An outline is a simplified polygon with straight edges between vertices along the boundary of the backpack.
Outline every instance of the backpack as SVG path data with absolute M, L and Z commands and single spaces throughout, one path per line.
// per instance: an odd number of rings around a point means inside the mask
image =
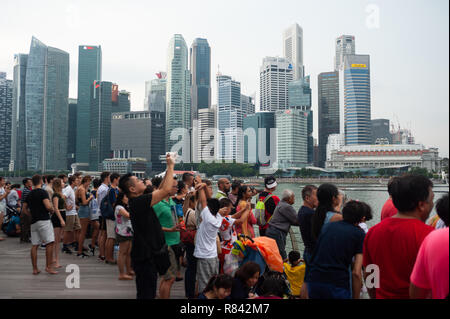
M 257 204 L 254 210 L 254 215 L 257 221 L 257 224 L 262 227 L 263 226 L 264 226 L 270 221 L 270 217 L 266 222 L 265 214 L 266 214 L 265 202 L 266 204 L 267 200 L 273 196 L 273 194 L 271 194 L 264 198 L 264 200 L 260 199 Z
M 111 186 L 108 191 L 107 195 L 105 195 L 100 204 L 100 211 L 103 218 L 111 220 L 115 220 L 114 210 L 113 209 L 112 204 L 109 199 L 110 194 L 111 190 Z

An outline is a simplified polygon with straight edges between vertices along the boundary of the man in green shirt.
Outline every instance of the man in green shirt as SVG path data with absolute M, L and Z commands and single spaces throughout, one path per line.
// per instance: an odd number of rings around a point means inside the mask
M 215 197 L 217 199 L 219 199 L 219 201 L 224 198 L 228 198 L 228 194 L 230 190 L 231 186 L 230 181 L 226 178 L 220 178 L 218 181 L 218 191 Z
M 173 246 L 176 246 L 180 244 L 180 226 L 177 222 L 175 207 L 175 203 L 171 198 L 178 192 L 178 181 L 174 178 L 171 192 L 167 197 L 152 207 L 161 225 L 164 235 L 166 243 L 169 247 L 170 266 L 165 275 L 162 276 L 160 285 L 159 294 L 159 299 L 170 299 L 170 291 L 173 284 L 175 282 L 178 265 L 177 260 Z

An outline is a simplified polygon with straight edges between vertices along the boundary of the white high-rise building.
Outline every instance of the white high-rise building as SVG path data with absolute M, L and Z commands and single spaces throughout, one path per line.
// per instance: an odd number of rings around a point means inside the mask
M 194 162 L 198 162 L 205 161 L 205 162 L 212 161 L 216 159 L 217 147 L 218 139 L 216 138 L 217 108 L 214 104 L 211 108 L 198 110 L 198 119 L 193 121 L 193 136 L 195 136 L 193 140 L 193 150 Z
M 293 77 L 294 80 L 298 80 L 303 78 L 305 73 L 304 71 L 303 58 L 303 30 L 298 24 L 294 24 L 283 32 L 283 53 L 284 57 L 291 61 L 293 65 L 294 76 Z
M 355 37 L 351 35 L 342 35 L 336 39 L 336 45 L 335 66 L 335 71 L 339 71 L 344 61 L 344 57 L 348 55 L 354 55 L 355 53 Z
M 234 80 L 229 76 L 218 74 L 217 79 L 218 101 L 217 106 L 218 110 L 217 115 L 217 126 L 219 131 L 218 142 L 218 147 L 217 158 L 220 160 L 243 162 L 243 134 L 242 130 L 243 126 L 243 112 L 241 104 L 241 83 Z
M 260 69 L 260 110 L 263 111 L 272 111 L 271 112 L 288 109 L 288 85 L 294 78 L 293 65 L 287 58 L 271 57 L 265 57 L 263 63 Z
M 168 51 L 167 72 L 166 107 L 166 148 L 168 152 L 177 141 L 171 139 L 171 133 L 179 129 L 188 129 L 192 128 L 191 119 L 190 78 L 190 73 L 188 67 L 188 48 L 182 34 L 175 34 L 170 42 Z M 189 139 L 185 137 L 186 147 L 190 147 Z M 190 159 L 190 154 L 183 155 L 185 160 Z

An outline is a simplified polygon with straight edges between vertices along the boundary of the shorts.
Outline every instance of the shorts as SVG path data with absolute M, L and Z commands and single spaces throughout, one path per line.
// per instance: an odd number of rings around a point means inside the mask
M 106 219 L 106 223 L 107 239 L 116 239 L 115 225 L 115 221 L 108 219 Z
M 44 245 L 54 242 L 54 232 L 52 224 L 50 220 L 45 220 L 43 221 L 38 221 L 32 224 L 31 225 L 31 238 L 32 244 L 33 246 L 37 246 L 41 244 L 45 244 Z
M 211 277 L 218 274 L 219 272 L 219 261 L 217 257 L 215 258 L 198 258 L 197 261 L 197 272 L 198 290 L 199 292 L 203 291 L 206 287 Z
M 93 221 L 98 221 L 100 217 L 100 211 L 98 210 L 95 211 L 90 209 L 90 220 Z
M 80 219 L 83 218 L 90 218 L 90 210 L 89 206 L 80 206 L 78 211 L 78 215 Z
M 71 231 L 80 230 L 81 228 L 80 220 L 79 219 L 78 215 L 72 215 L 70 216 L 66 216 L 66 226 L 64 230 L 69 232 Z
M 99 221 L 100 225 L 99 230 L 102 231 L 106 231 L 106 219 L 101 216 L 99 216 Z
M 176 278 L 177 266 L 177 261 L 175 253 L 171 247 L 169 245 L 168 250 L 169 252 L 170 266 L 166 273 L 162 276 L 164 280 L 169 280 L 174 279 Z
M 118 234 L 116 234 L 116 239 L 119 244 L 124 242 L 131 241 L 132 241 L 133 237 L 129 236 L 131 237 L 122 236 Z
M 51 223 L 52 221 L 53 228 L 60 228 L 62 227 L 59 219 L 56 213 L 54 213 L 51 218 Z M 64 221 L 65 223 L 66 221 L 66 212 L 64 211 L 60 211 L 60 213 Z

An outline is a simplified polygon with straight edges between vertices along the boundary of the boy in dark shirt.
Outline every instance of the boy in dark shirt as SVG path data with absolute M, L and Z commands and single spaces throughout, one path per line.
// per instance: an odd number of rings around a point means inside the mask
M 365 217 L 365 209 L 361 202 L 351 201 L 343 208 L 343 221 L 329 223 L 323 226 L 321 233 L 319 237 L 309 266 L 310 268 L 306 275 L 305 281 L 307 284 L 309 299 L 350 299 L 352 295 L 355 300 L 359 298 L 362 285 L 362 276 L 363 246 L 365 234 L 363 230 L 358 226 L 360 222 L 363 222 Z M 350 279 L 350 270 L 354 259 L 354 263 Z M 353 284 L 350 289 L 350 282 Z

